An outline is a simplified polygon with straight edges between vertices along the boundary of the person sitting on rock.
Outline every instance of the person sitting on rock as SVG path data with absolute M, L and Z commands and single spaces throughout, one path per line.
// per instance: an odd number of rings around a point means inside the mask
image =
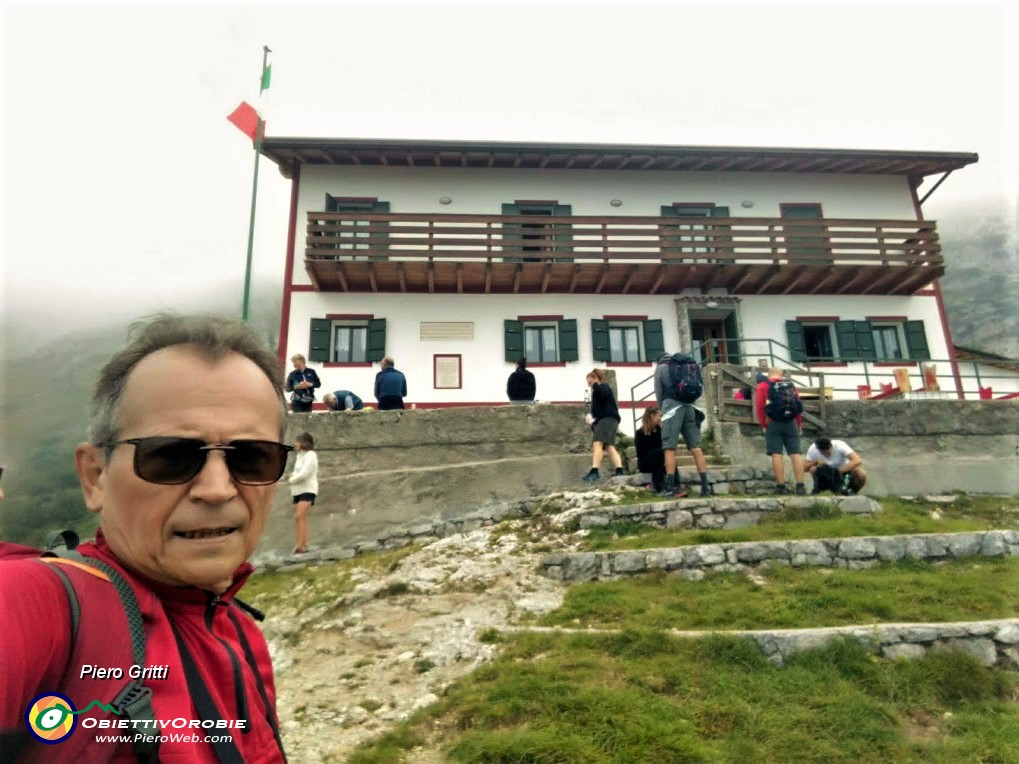
M 830 490 L 835 493 L 843 495 L 858 494 L 866 482 L 866 475 L 861 458 L 844 440 L 834 440 L 821 436 L 808 448 L 806 455 L 805 470 L 813 476 L 814 486 L 811 494 L 817 494 L 824 490 Z
M 661 411 L 655 406 L 649 406 L 644 412 L 641 425 L 635 432 L 635 447 L 638 464 L 638 471 L 651 475 L 651 483 L 650 488 L 657 493 L 663 490 L 665 478 L 665 463 L 662 445 L 661 423 L 662 419 Z

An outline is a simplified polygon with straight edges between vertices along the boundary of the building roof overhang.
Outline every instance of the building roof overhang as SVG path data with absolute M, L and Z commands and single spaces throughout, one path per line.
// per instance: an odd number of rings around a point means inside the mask
M 539 143 L 474 141 L 267 137 L 262 142 L 261 153 L 277 164 L 284 177 L 291 178 L 299 165 L 464 167 L 471 168 L 592 169 L 607 170 L 773 172 L 902 175 L 918 179 L 955 170 L 978 161 L 978 154 L 969 152 L 947 152 L 847 149 L 567 143 Z

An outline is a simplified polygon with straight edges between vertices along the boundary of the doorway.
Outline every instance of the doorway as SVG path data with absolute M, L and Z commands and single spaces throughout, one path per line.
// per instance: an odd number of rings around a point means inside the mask
M 738 324 L 735 311 L 731 311 L 723 317 L 699 317 L 691 316 L 691 337 L 694 357 L 701 363 L 723 363 L 740 365 L 741 359 Z

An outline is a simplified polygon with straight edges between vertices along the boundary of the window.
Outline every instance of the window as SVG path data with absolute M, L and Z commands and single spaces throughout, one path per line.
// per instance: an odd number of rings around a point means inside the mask
M 609 329 L 610 353 L 610 361 L 617 362 L 638 362 L 642 360 L 639 336 L 639 327 L 635 325 L 616 325 L 610 324 Z
M 875 358 L 887 360 L 895 360 L 902 359 L 904 342 L 900 341 L 901 326 L 892 324 L 873 324 L 872 329 L 872 336 L 875 349 Z
M 529 363 L 546 363 L 558 361 L 557 333 L 557 326 L 553 324 L 545 326 L 524 325 L 525 348 L 524 353 Z
M 347 364 L 368 365 L 378 362 L 385 355 L 386 335 L 386 319 L 366 316 L 328 315 L 322 318 L 312 318 L 310 324 L 310 337 L 308 361 L 330 364 Z
M 786 245 L 786 252 L 790 261 L 800 265 L 827 265 L 828 242 L 825 236 L 826 230 L 823 226 L 816 224 L 806 224 L 801 226 L 785 225 L 783 229 Z M 821 205 L 817 203 L 781 203 L 780 208 L 781 218 L 807 220 L 820 220 L 823 216 Z
M 649 320 L 643 317 L 617 317 L 607 316 L 601 319 L 593 319 L 591 324 L 594 361 L 602 361 L 610 363 L 645 363 L 653 361 L 665 352 L 662 321 L 657 319 Z
M 698 262 L 717 262 L 712 258 L 698 257 L 699 255 L 713 253 L 730 242 L 731 237 L 723 232 L 730 230 L 728 226 L 710 226 L 700 222 L 683 222 L 678 219 L 675 225 L 662 226 L 662 248 L 664 252 L 678 254 L 683 261 Z M 671 205 L 663 205 L 660 210 L 663 217 L 696 219 L 711 218 L 728 218 L 730 214 L 729 208 L 711 203 L 675 203 Z
M 515 320 L 504 320 L 504 338 L 505 360 L 510 363 L 514 363 L 524 355 L 530 364 L 545 363 L 563 363 L 578 360 L 577 323 L 575 319 L 566 319 L 556 316 L 542 316 L 534 317 L 522 316 Z
M 572 228 L 569 224 L 541 222 L 541 217 L 566 216 L 573 214 L 571 205 L 559 204 L 556 200 L 542 201 L 529 201 L 517 200 L 514 204 L 502 203 L 502 215 L 526 216 L 535 218 L 534 222 L 524 222 L 516 221 L 504 223 L 502 227 L 502 239 L 510 243 L 502 246 L 504 252 L 560 253 L 572 251 Z M 548 258 L 532 256 L 503 258 L 505 262 L 547 262 Z M 557 258 L 550 260 L 557 263 L 572 262 L 572 258 Z
M 325 236 L 337 239 L 331 246 L 335 249 L 348 251 L 352 254 L 337 255 L 336 259 L 352 261 L 357 260 L 385 261 L 386 256 L 372 256 L 353 254 L 358 251 L 376 251 L 388 249 L 388 223 L 379 221 L 355 220 L 339 220 L 328 224 L 332 230 L 324 232 Z M 350 213 L 390 213 L 390 202 L 380 202 L 377 198 L 359 197 L 335 197 L 326 193 L 325 212 Z
M 795 362 L 818 361 L 861 361 L 930 360 L 923 321 L 855 320 L 840 320 L 833 317 L 831 321 L 813 320 L 785 321 L 791 360 Z
M 832 326 L 828 324 L 803 324 L 803 331 L 805 350 L 805 354 L 808 360 L 830 361 L 835 359 L 836 355 L 834 341 L 832 334 Z
M 367 324 L 353 325 L 334 323 L 333 328 L 333 335 L 332 352 L 330 361 L 340 363 L 363 363 L 367 361 Z

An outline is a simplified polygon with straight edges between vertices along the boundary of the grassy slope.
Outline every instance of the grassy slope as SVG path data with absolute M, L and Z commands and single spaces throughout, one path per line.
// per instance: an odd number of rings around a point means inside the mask
M 585 548 L 593 551 L 611 549 L 636 549 L 683 546 L 696 544 L 751 541 L 926 533 L 943 533 L 997 529 L 1019 529 L 1019 497 L 960 496 L 952 505 L 943 505 L 892 498 L 880 499 L 883 510 L 873 516 L 845 515 L 829 505 L 790 509 L 779 513 L 765 514 L 760 525 L 736 530 L 682 530 L 662 529 L 635 522 L 622 522 L 591 530 L 585 542 Z M 931 513 L 937 509 L 941 519 L 933 519 Z
M 1015 702 L 1019 679 L 1014 673 L 988 671 L 963 654 L 932 654 L 918 661 L 893 662 L 868 656 L 859 646 L 845 641 L 797 656 L 782 670 L 770 665 L 751 642 L 714 638 L 684 642 L 656 632 L 630 632 L 613 637 L 522 635 L 510 639 L 499 659 L 455 685 L 440 702 L 348 758 L 350 764 L 378 764 L 402 761 L 402 753 L 426 740 L 435 740 L 455 762 L 530 762 L 634 764 L 640 762 L 942 762 L 949 761 L 1010 762 L 1019 759 L 1019 722 Z
M 562 607 L 542 617 L 542 625 L 625 628 L 678 629 L 732 629 L 817 627 L 897 621 L 951 621 L 1014 617 L 1019 611 L 1019 587 L 1002 582 L 1019 582 L 1019 558 L 972 558 L 937 564 L 918 561 L 904 561 L 861 570 L 774 567 L 761 572 L 765 583 L 757 584 L 741 573 L 712 573 L 703 581 L 686 581 L 660 571 L 644 576 L 614 581 L 581 584 L 570 587 Z

